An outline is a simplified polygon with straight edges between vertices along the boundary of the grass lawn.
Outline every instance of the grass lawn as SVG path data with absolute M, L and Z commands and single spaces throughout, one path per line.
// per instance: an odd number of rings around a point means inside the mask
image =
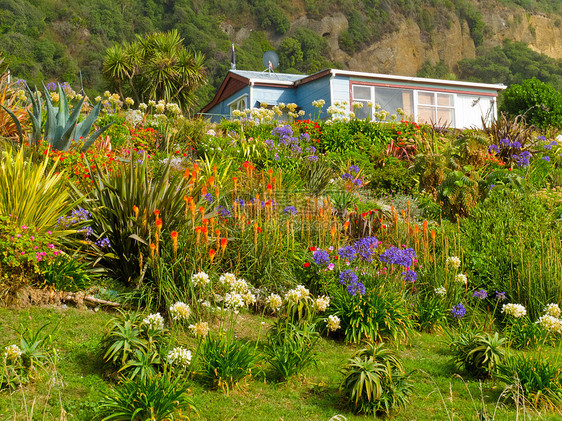
M 57 351 L 56 370 L 50 365 L 46 371 L 39 371 L 40 379 L 13 392 L 5 391 L 0 393 L 0 420 L 57 420 L 61 419 L 91 421 L 94 417 L 97 403 L 113 384 L 111 380 L 104 377 L 98 349 L 104 326 L 113 315 L 102 311 L 96 312 L 71 308 L 44 307 L 23 309 L 0 308 L 0 346 L 6 346 L 16 341 L 16 334 L 11 328 L 30 326 L 37 328 L 49 322 L 48 332 L 57 327 L 52 336 L 52 342 Z M 369 418 L 355 415 L 347 408 L 338 391 L 341 376 L 338 371 L 356 348 L 331 339 L 322 338 L 317 345 L 317 365 L 309 368 L 302 376 L 283 383 L 272 381 L 266 365 L 262 363 L 247 380 L 231 390 L 228 395 L 220 391 L 211 391 L 194 376 L 191 391 L 198 413 L 193 415 L 193 419 L 210 420 L 327 420 L 338 415 L 335 419 L 359 420 Z M 525 412 L 500 398 L 504 385 L 490 381 L 480 383 L 454 374 L 443 335 L 413 333 L 408 344 L 400 345 L 399 353 L 407 370 L 411 372 L 415 387 L 410 404 L 404 411 L 394 413 L 395 420 L 504 420 L 527 419 L 562 420 L 562 415 L 548 412 Z M 238 318 L 237 335 L 255 341 L 262 321 L 260 317 L 244 314 Z M 559 350 L 548 347 L 542 350 L 532 351 L 555 358 Z M 192 340 L 182 336 L 179 340 L 194 347 Z M 265 338 L 267 319 L 261 331 L 261 338 Z M 66 413 L 66 418 L 61 418 L 61 406 Z

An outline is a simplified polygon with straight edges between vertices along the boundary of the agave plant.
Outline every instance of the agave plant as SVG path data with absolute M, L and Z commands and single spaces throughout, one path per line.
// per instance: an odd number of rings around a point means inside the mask
M 450 347 L 453 353 L 453 361 L 459 368 L 463 368 L 471 375 L 482 378 L 489 377 L 503 360 L 505 353 L 504 345 L 507 339 L 501 338 L 497 332 L 493 335 L 484 332 L 476 333 L 468 332 L 460 334 L 457 338 L 451 338 Z
M 73 140 L 78 139 L 86 139 L 81 151 L 86 151 L 93 143 L 113 122 L 97 130 L 88 137 L 88 135 L 99 114 L 101 106 L 101 102 L 97 104 L 81 122 L 78 122 L 85 99 L 81 98 L 72 111 L 70 112 L 68 100 L 66 94 L 60 85 L 58 87 L 59 103 L 59 107 L 54 107 L 47 89 L 45 87 L 46 109 L 46 117 L 44 133 L 44 138 L 54 149 L 62 151 L 68 150 Z M 41 138 L 43 121 L 42 120 L 42 103 L 38 91 L 32 92 L 30 88 L 26 86 L 31 101 L 32 109 L 29 113 L 33 128 L 30 141 L 30 145 L 36 145 Z

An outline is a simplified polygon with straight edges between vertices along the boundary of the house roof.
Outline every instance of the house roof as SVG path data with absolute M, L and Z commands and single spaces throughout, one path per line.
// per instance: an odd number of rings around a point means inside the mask
M 405 83 L 430 86 L 436 84 L 449 87 L 453 89 L 472 88 L 498 92 L 507 88 L 502 84 L 493 84 L 437 79 L 372 73 L 333 69 L 326 69 L 310 75 L 303 75 L 269 72 L 265 72 L 238 70 L 230 70 L 218 90 L 213 100 L 202 109 L 201 113 L 207 112 L 214 106 L 235 93 L 244 87 L 249 85 L 268 86 L 285 86 L 289 88 L 293 88 L 327 76 L 347 76 L 360 79 L 374 79 L 387 82 L 394 85 L 401 82 Z
M 250 85 L 273 86 L 285 86 L 289 88 L 295 87 L 295 82 L 303 78 L 307 77 L 307 75 L 301 75 L 281 73 L 238 70 L 230 70 L 218 90 L 211 102 L 201 109 L 201 113 L 207 112 L 214 106 L 235 93 L 244 87 Z

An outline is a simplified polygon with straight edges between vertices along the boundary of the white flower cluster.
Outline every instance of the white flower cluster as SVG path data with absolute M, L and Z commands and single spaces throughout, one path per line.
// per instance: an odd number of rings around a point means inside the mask
M 446 259 L 446 268 L 458 269 L 459 268 L 461 263 L 460 259 L 456 256 L 451 256 Z
M 256 303 L 256 297 L 252 292 L 248 291 L 246 293 L 242 294 L 242 297 L 246 305 L 247 307 Z
M 561 310 L 557 303 L 550 303 L 548 304 L 547 304 L 544 310 L 543 310 L 545 314 L 556 318 L 560 317 L 561 313 Z
M 164 329 L 164 318 L 159 314 L 161 313 L 154 313 L 156 314 L 151 314 L 147 316 L 147 317 L 143 319 L 143 323 L 148 324 L 151 328 L 155 329 L 160 330 Z
M 321 296 L 316 299 L 314 303 L 314 307 L 316 311 L 322 312 L 326 311 L 330 303 L 330 298 L 327 296 Z
M 247 292 L 249 288 L 249 286 L 246 280 L 242 278 L 237 278 L 232 282 L 230 284 L 230 288 L 235 292 L 240 293 L 238 294 L 243 294 Z
M 204 272 L 200 272 L 193 275 L 192 274 L 191 280 L 194 286 L 197 287 L 202 287 L 208 285 L 210 281 L 209 275 Z
M 295 289 L 289 290 L 285 295 L 285 300 L 292 303 L 295 303 L 309 296 L 309 290 L 302 285 L 298 285 Z
M 183 319 L 188 319 L 191 313 L 191 309 L 190 309 L 189 305 L 186 304 L 182 302 L 177 302 L 171 306 L 170 309 L 170 313 L 172 317 L 174 320 Z
M 236 277 L 234 274 L 230 273 L 225 273 L 219 277 L 219 282 L 220 282 L 224 285 L 228 285 L 229 287 L 236 281 Z
M 321 100 L 316 100 L 312 102 L 312 106 L 316 108 L 322 108 L 325 104 L 325 100 L 323 99 L 319 99 Z
M 169 364 L 178 366 L 187 367 L 191 363 L 192 355 L 191 351 L 182 347 L 176 347 L 168 353 L 166 359 Z
M 339 317 L 334 315 L 330 315 L 329 317 L 328 315 L 327 325 L 328 331 L 335 331 L 339 329 L 340 327 L 340 321 Z
M 125 114 L 125 118 L 128 124 L 129 124 L 135 127 L 143 121 L 143 113 L 139 110 L 127 110 Z
M 282 304 L 282 298 L 277 294 L 272 294 L 268 297 L 267 301 L 267 305 L 274 311 L 278 311 L 281 308 Z
M 211 129 L 207 131 L 206 134 L 213 137 L 216 137 L 216 132 L 212 129 Z
M 466 275 L 461 273 L 462 274 L 457 274 L 455 277 L 455 281 L 456 281 L 465 285 L 467 285 L 467 277 Z
M 436 295 L 443 297 L 444 296 L 447 294 L 445 287 L 441 286 L 437 288 L 436 287 L 434 291 Z
M 189 325 L 189 328 L 194 336 L 199 337 L 205 337 L 208 335 L 209 331 L 209 327 L 207 322 L 198 322 L 195 324 Z
M 516 318 L 520 318 L 525 316 L 526 314 L 526 310 L 524 306 L 520 304 L 509 303 L 502 305 L 502 313 L 506 313 L 505 314 Z
M 18 345 L 13 344 L 5 347 L 4 358 L 10 360 L 14 361 L 21 357 L 23 353 L 21 349 L 20 349 Z
M 226 293 L 225 297 L 224 298 L 224 302 L 226 307 L 235 311 L 236 311 L 245 304 L 243 296 L 238 293 L 234 292 L 232 293 Z
M 134 100 L 132 98 L 128 97 L 126 97 L 125 100 L 125 104 L 129 106 L 135 105 L 134 104 Z
M 540 317 L 536 322 L 536 323 L 540 325 L 550 333 L 562 333 L 562 320 L 556 317 L 547 314 Z

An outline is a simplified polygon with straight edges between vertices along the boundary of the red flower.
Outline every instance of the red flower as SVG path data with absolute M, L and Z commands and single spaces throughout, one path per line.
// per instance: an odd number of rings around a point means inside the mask
M 310 248 L 309 246 L 309 251 L 311 251 L 312 252 L 317 250 L 316 247 L 312 246 Z
M 306 268 L 310 266 L 310 263 L 309 262 L 305 262 L 304 265 L 305 269 Z

